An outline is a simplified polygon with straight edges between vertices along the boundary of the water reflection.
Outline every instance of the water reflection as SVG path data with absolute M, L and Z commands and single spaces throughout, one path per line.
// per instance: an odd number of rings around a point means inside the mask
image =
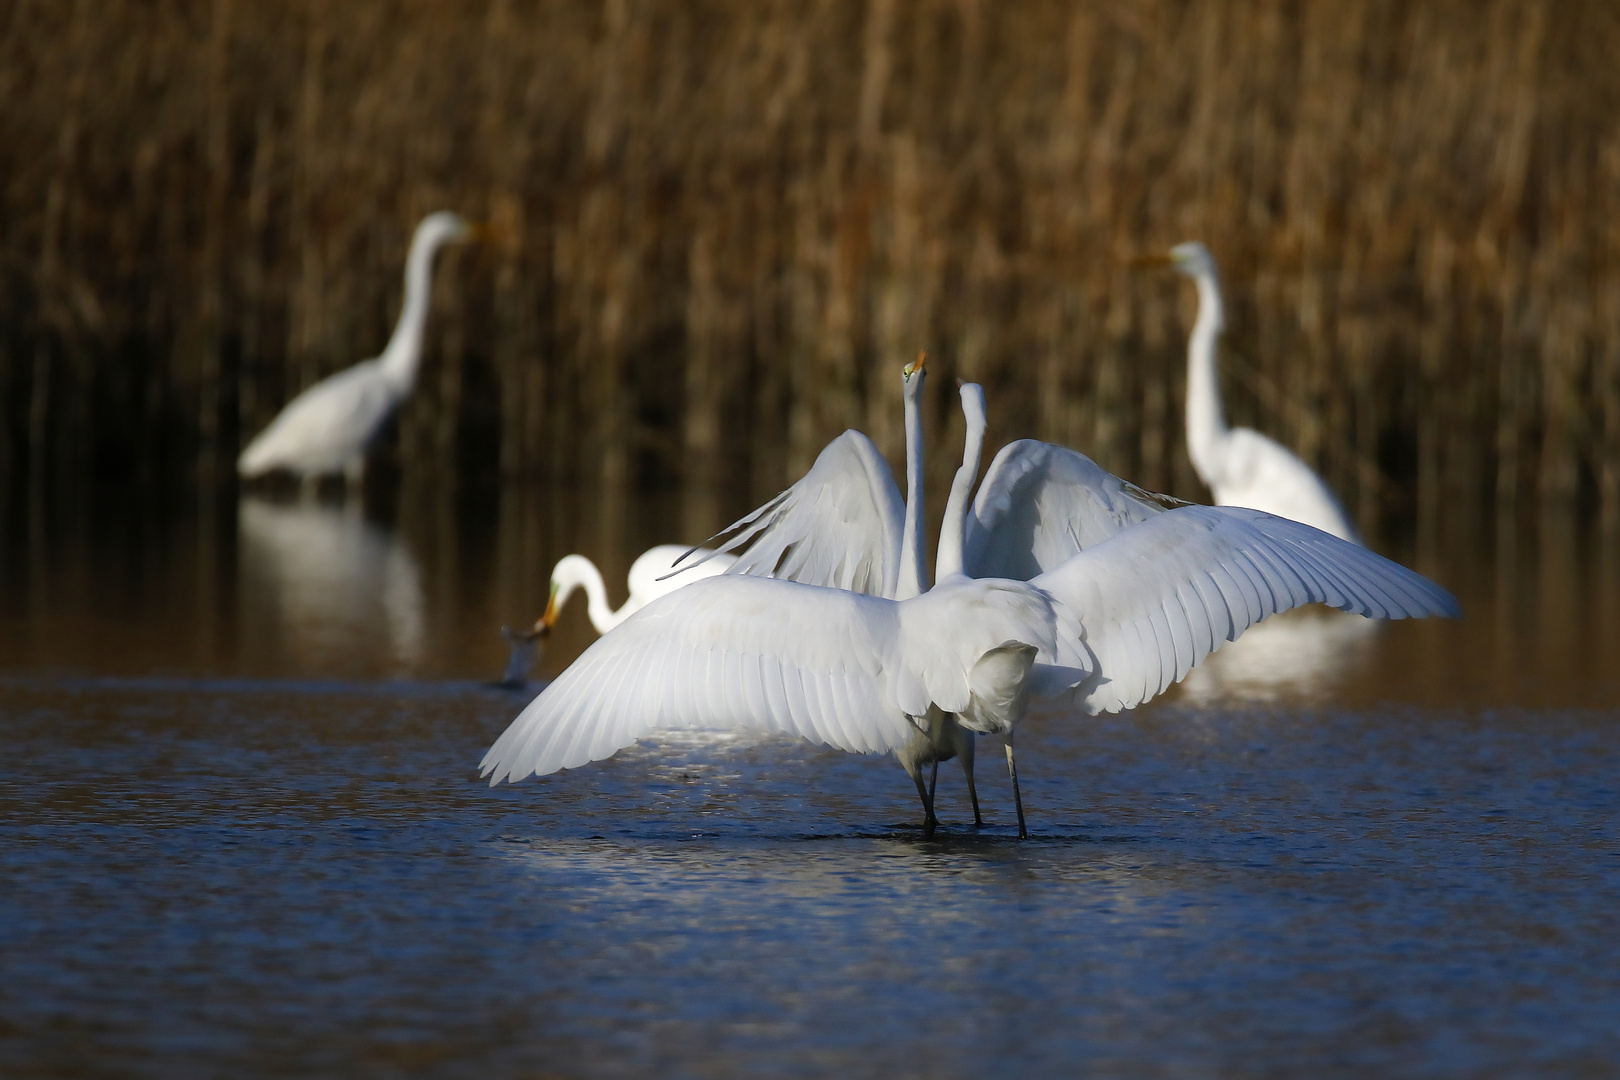
M 334 507 L 311 502 L 277 503 L 248 496 L 239 507 L 240 569 L 244 597 L 254 617 L 245 620 L 244 633 L 268 633 L 278 649 L 320 670 L 334 657 L 353 650 L 357 641 L 370 642 L 394 668 L 406 671 L 422 661 L 426 639 L 422 577 L 418 564 L 396 533 L 366 519 L 357 504 Z
M 359 508 L 247 498 L 237 503 L 168 503 L 139 491 L 47 506 L 35 518 L 13 514 L 0 521 L 0 668 L 131 675 L 151 673 L 267 677 L 498 679 L 511 654 L 499 628 L 529 626 L 546 604 L 550 568 L 567 552 L 585 553 L 602 568 L 613 605 L 622 604 L 624 576 L 634 557 L 655 542 L 702 539 L 704 529 L 737 517 L 769 495 L 740 486 L 715 493 L 680 491 L 601 493 L 533 483 L 473 492 L 403 489 L 394 503 Z M 1452 590 L 1464 606 L 1463 620 L 1421 620 L 1380 626 L 1327 612 L 1266 622 L 1226 648 L 1166 697 L 1201 704 L 1295 700 L 1346 705 L 1394 701 L 1485 708 L 1504 704 L 1612 706 L 1620 691 L 1620 544 L 1571 515 L 1505 520 L 1460 514 L 1435 522 L 1435 536 L 1419 557 L 1386 537 L 1375 546 Z M 568 606 L 537 658 L 530 685 L 555 677 L 597 637 L 581 604 Z
M 1246 631 L 1237 641 L 1231 642 L 1190 672 L 1180 687 L 1181 700 L 1201 705 L 1241 701 L 1270 702 L 1285 698 L 1312 698 L 1326 695 L 1373 661 L 1381 622 L 1339 612 L 1305 609 L 1274 617 Z

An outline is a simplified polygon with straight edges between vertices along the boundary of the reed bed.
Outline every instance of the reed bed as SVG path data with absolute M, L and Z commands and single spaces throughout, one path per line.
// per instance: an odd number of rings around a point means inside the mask
M 301 387 L 381 348 L 398 307 L 403 253 L 416 218 L 444 206 L 498 222 L 504 241 L 442 259 L 424 378 L 400 420 L 393 454 L 407 476 L 543 476 L 553 481 L 778 488 L 846 425 L 865 429 L 892 455 L 901 445 L 897 368 L 924 346 L 933 369 L 986 383 L 997 437 L 1036 436 L 1072 445 L 1147 485 L 1200 498 L 1181 440 L 1184 345 L 1194 297 L 1180 280 L 1128 269 L 1129 256 L 1198 237 L 1221 259 L 1231 312 L 1225 384 L 1231 418 L 1272 433 L 1321 468 L 1364 522 L 1430 521 L 1447 505 L 1591 504 L 1620 519 L 1620 9 L 1598 2 L 1131 0 L 1110 4 L 968 0 L 710 0 L 283 2 L 256 0 L 17 0 L 0 30 L 0 483 L 227 478 L 237 448 Z M 937 437 L 955 412 L 950 379 L 934 380 L 928 423 Z

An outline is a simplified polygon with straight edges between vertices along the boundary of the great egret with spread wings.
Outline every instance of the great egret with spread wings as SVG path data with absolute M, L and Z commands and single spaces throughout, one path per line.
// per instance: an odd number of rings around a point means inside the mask
M 453 213 L 441 211 L 428 215 L 416 228 L 407 258 L 405 298 L 399 321 L 385 349 L 378 357 L 360 362 L 317 382 L 292 399 L 238 457 L 238 473 L 245 481 L 282 468 L 308 483 L 330 473 L 342 473 L 350 486 L 358 485 L 363 476 L 366 451 L 412 389 L 422 349 L 422 341 L 428 312 L 433 258 L 444 245 L 474 238 L 483 231 Z
M 926 380 L 926 352 L 901 371 L 906 460 L 906 494 L 903 503 L 886 460 L 864 433 L 849 429 L 826 446 L 804 478 L 722 532 L 719 551 L 734 561 L 726 573 L 773 577 L 899 600 L 914 598 L 930 586 L 925 560 L 924 445 L 920 404 Z M 974 779 L 975 737 L 951 715 L 935 711 L 927 716 L 909 742 L 895 755 L 916 785 L 925 809 L 925 832 L 931 833 L 937 822 L 933 802 L 939 762 L 956 758 L 963 769 L 976 826 L 984 824 Z M 929 781 L 924 787 L 920 771 L 929 767 Z M 970 418 L 968 445 L 975 445 Z M 952 499 L 964 498 L 953 488 Z
M 598 641 L 529 705 L 486 753 L 480 769 L 492 784 L 584 765 L 665 729 L 733 727 L 792 734 L 852 752 L 906 754 L 937 711 L 971 732 L 1010 735 L 1035 693 L 1092 713 L 1130 708 L 1159 693 L 1220 645 L 1271 614 L 1314 601 L 1382 619 L 1458 613 L 1446 590 L 1380 556 L 1299 523 L 1244 509 L 1190 506 L 1150 509 L 1141 516 L 1027 581 L 951 573 L 926 592 L 904 600 L 765 576 L 801 552 L 785 543 L 775 563 L 750 564 L 746 551 L 725 575 L 706 579 L 654 602 Z M 798 566 L 873 578 L 872 552 L 827 541 Z M 969 547 L 966 499 L 952 499 L 942 528 L 941 551 L 959 550 L 965 567 Z M 739 524 L 759 524 L 748 550 L 771 540 L 786 522 L 781 496 Z M 1110 476 L 1098 503 L 1106 517 L 1111 493 L 1138 499 L 1129 485 Z M 883 522 L 864 522 L 870 536 L 882 538 Z M 1053 523 L 1077 545 L 1072 524 Z

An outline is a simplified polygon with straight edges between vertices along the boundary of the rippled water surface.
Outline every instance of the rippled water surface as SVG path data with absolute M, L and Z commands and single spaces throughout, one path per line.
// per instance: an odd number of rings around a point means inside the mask
M 1020 775 L 1035 837 L 1018 843 L 998 745 L 982 744 L 979 770 L 989 827 L 973 831 L 956 765 L 941 768 L 942 834 L 923 841 L 912 788 L 896 764 L 769 738 L 692 736 L 641 745 L 603 764 L 492 790 L 476 779 L 475 761 L 530 696 L 489 686 L 505 659 L 496 626 L 534 617 L 551 561 L 569 549 L 601 555 L 615 580 L 642 545 L 694 537 L 655 529 L 683 508 L 636 502 L 606 515 L 542 491 L 484 506 L 405 502 L 380 514 L 257 500 L 239 506 L 13 516 L 0 557 L 0 909 L 0 1076 L 1605 1076 L 1620 1073 L 1620 592 L 1603 543 L 1566 524 L 1532 524 L 1510 537 L 1469 532 L 1397 553 L 1456 589 L 1468 610 L 1462 623 L 1363 628 L 1330 618 L 1290 620 L 1147 708 L 1120 717 L 1033 716 L 1019 738 Z M 554 674 L 590 637 L 574 610 L 539 674 Z

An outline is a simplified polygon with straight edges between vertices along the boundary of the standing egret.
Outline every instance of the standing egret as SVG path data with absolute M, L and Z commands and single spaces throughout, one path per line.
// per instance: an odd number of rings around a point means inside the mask
M 1198 314 L 1188 342 L 1188 375 L 1186 399 L 1186 434 L 1189 457 L 1200 479 L 1211 489 L 1216 505 L 1248 507 L 1309 524 L 1340 538 L 1360 543 L 1355 529 L 1327 484 L 1293 452 L 1251 428 L 1229 428 L 1224 417 L 1218 380 L 1217 357 L 1219 338 L 1224 328 L 1224 308 L 1216 264 L 1210 252 L 1198 242 L 1178 244 L 1163 261 L 1194 281 L 1198 296 Z
M 734 727 L 792 734 L 852 752 L 901 754 L 929 729 L 932 713 L 954 714 L 961 728 L 1009 736 L 1024 714 L 1030 694 L 1057 698 L 1092 713 L 1130 708 L 1156 695 L 1224 643 L 1271 614 L 1314 601 L 1382 619 L 1458 613 L 1446 590 L 1373 553 L 1305 525 L 1246 509 L 1179 505 L 1122 529 L 1027 582 L 952 574 L 915 598 L 896 600 L 845 589 L 737 574 L 712 577 L 651 603 L 593 645 L 521 713 L 486 753 L 479 768 L 492 784 L 582 766 L 664 729 Z M 965 547 L 967 499 L 954 500 L 941 533 L 941 547 Z
M 429 307 L 432 263 L 436 252 L 445 245 L 470 239 L 479 231 L 454 213 L 440 211 L 427 216 L 416 229 L 407 258 L 405 300 L 398 323 L 384 352 L 319 381 L 288 402 L 271 424 L 249 443 L 238 458 L 238 473 L 245 481 L 284 468 L 308 485 L 323 475 L 341 471 L 348 486 L 358 486 L 363 477 L 366 450 L 411 390 L 415 379 Z
M 726 573 L 771 577 L 901 600 L 913 598 L 929 588 L 925 561 L 924 450 L 920 403 L 926 379 L 926 353 L 901 369 L 906 450 L 906 495 L 903 503 L 887 462 L 867 436 L 849 429 L 825 447 L 805 477 L 719 534 L 721 553 L 739 552 Z M 974 781 L 974 736 L 947 714 L 931 714 L 895 756 L 917 786 L 925 808 L 925 832 L 931 834 L 936 822 L 933 806 L 938 763 L 956 757 L 964 772 L 976 825 L 984 824 Z M 925 765 L 931 772 L 926 788 L 920 774 Z

